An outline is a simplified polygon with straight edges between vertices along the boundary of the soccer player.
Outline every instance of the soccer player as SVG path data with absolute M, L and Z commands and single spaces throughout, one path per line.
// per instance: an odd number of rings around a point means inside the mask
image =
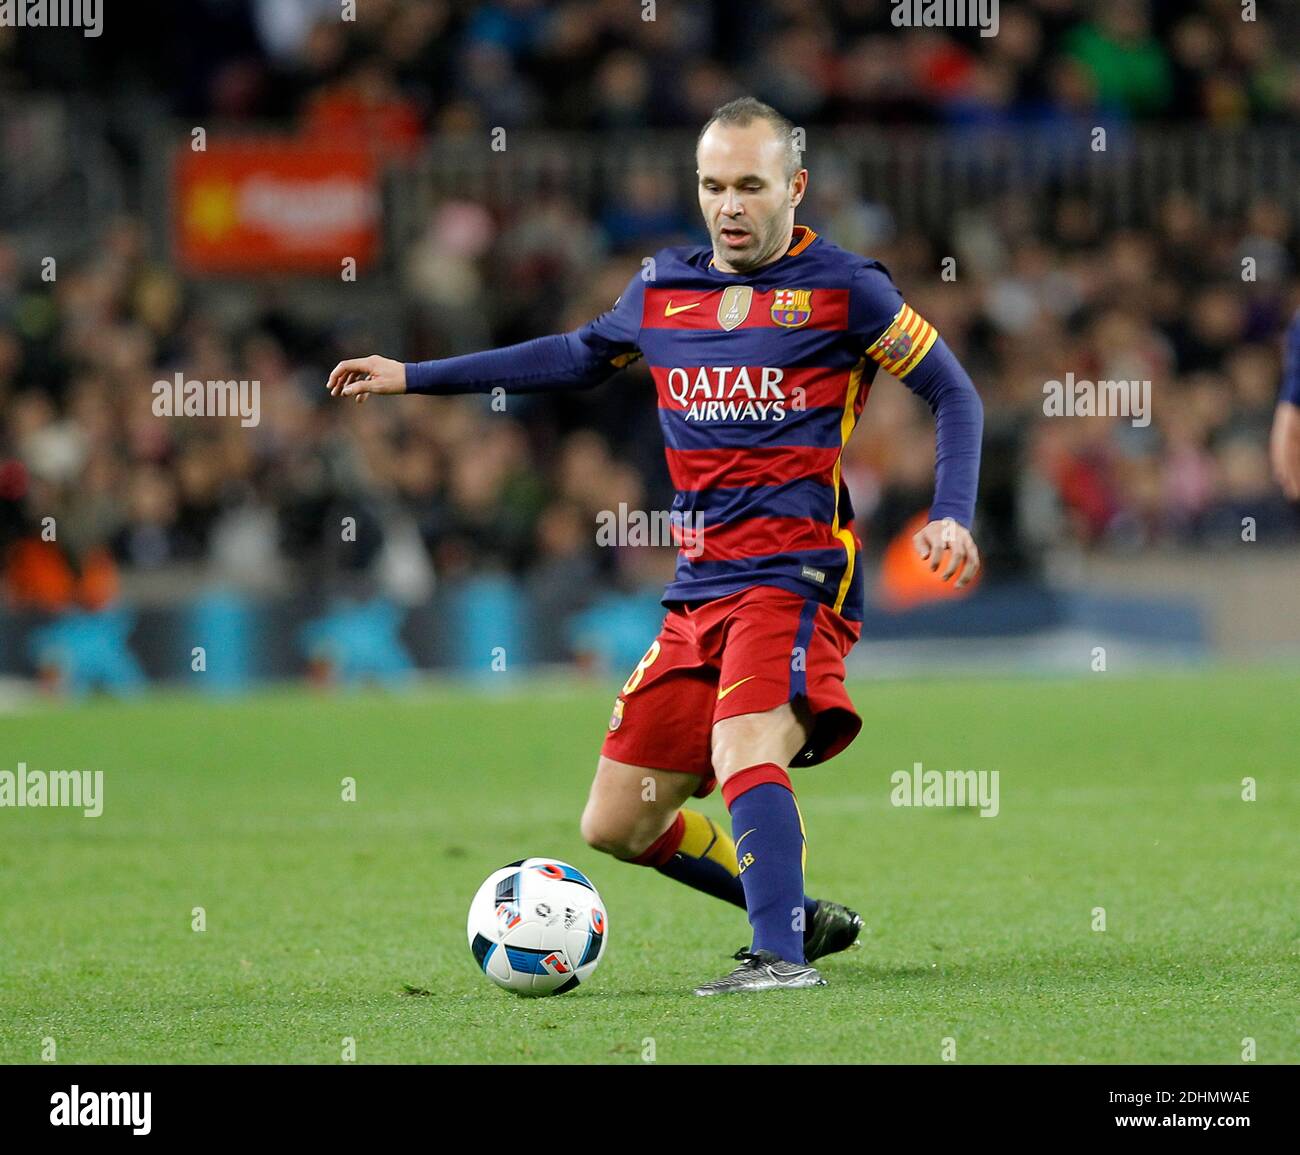
M 855 944 L 863 920 L 845 906 L 804 894 L 805 832 L 788 769 L 819 764 L 845 749 L 862 725 L 844 686 L 844 658 L 860 633 L 865 598 L 860 549 L 839 460 L 880 368 L 926 399 L 937 420 L 936 486 L 928 524 L 915 535 L 915 549 L 943 579 L 967 585 L 981 564 L 970 530 L 976 496 L 983 417 L 978 393 L 932 325 L 905 303 L 882 264 L 839 248 L 793 219 L 809 183 L 791 123 L 774 109 L 749 97 L 719 107 L 697 141 L 698 197 L 712 245 L 663 249 L 608 311 L 575 331 L 474 354 L 408 365 L 376 356 L 342 361 L 326 383 L 333 396 L 592 387 L 643 355 L 655 384 L 668 464 L 684 526 L 702 526 L 700 540 L 679 552 L 675 578 L 664 594 L 664 625 L 616 698 L 580 829 L 589 845 L 745 908 L 754 936 L 730 974 L 695 989 L 701 995 L 825 985 L 812 961 Z M 686 804 L 717 787 L 730 814 L 732 836 Z
M 1283 382 L 1275 413 L 1270 442 L 1271 456 L 1275 475 L 1285 494 L 1291 501 L 1300 501 L 1300 311 L 1297 311 L 1288 329 L 1285 340 Z

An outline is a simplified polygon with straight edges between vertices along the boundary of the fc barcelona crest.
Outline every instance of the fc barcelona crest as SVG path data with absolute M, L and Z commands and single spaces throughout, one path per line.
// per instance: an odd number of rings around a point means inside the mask
M 912 350 L 913 338 L 909 333 L 897 331 L 897 323 L 886 336 L 882 351 L 886 358 L 895 361 L 901 361 Z
M 771 317 L 775 324 L 784 327 L 799 327 L 808 322 L 812 315 L 811 294 L 812 290 L 798 289 L 780 289 L 774 291 L 771 308 Z
M 622 725 L 625 703 L 620 696 L 616 701 L 608 726 L 608 730 L 612 732 L 618 729 Z
M 752 303 L 753 289 L 749 286 L 731 286 L 724 291 L 720 300 L 717 313 L 718 324 L 724 330 L 729 331 L 742 324 L 747 317 Z

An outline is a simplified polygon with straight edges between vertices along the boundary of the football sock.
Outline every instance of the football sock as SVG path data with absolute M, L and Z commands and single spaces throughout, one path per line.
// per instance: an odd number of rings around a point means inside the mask
M 636 864 L 650 866 L 670 878 L 746 910 L 746 893 L 739 876 L 735 846 L 731 838 L 710 818 L 696 811 L 680 810 L 668 830 L 640 856 L 632 860 Z M 810 924 L 818 902 L 804 896 L 806 922 Z
M 752 950 L 770 950 L 788 962 L 804 963 L 804 921 L 797 916 L 804 911 L 803 875 L 806 850 L 802 820 L 787 772 L 773 762 L 744 768 L 722 784 L 722 794 L 731 815 L 740 879 L 745 892 L 747 913 L 753 932 Z

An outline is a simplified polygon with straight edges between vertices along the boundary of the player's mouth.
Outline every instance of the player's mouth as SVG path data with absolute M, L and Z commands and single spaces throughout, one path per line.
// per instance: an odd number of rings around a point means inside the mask
M 725 226 L 719 230 L 719 235 L 726 245 L 738 246 L 747 242 L 751 235 L 747 229 L 731 226 Z

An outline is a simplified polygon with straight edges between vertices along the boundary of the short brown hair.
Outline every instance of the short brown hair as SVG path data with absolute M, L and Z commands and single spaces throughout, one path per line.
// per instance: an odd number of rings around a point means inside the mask
M 767 121 L 779 138 L 786 141 L 786 180 L 791 179 L 800 169 L 802 162 L 802 150 L 796 141 L 794 124 L 773 107 L 751 96 L 745 96 L 733 100 L 715 109 L 697 137 L 697 150 L 704 134 L 712 124 L 719 123 L 743 127 L 758 119 Z

